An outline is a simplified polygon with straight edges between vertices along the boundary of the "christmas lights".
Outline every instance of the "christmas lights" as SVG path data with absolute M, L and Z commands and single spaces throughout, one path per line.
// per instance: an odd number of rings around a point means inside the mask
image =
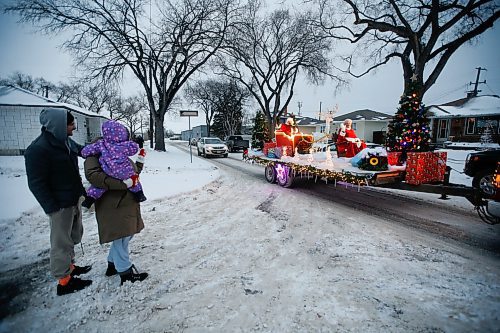
M 419 92 L 421 88 L 417 85 L 416 80 L 412 80 L 408 88 L 406 93 L 401 96 L 400 105 L 396 114 L 388 126 L 388 135 L 386 143 L 388 151 L 417 151 L 424 152 L 430 150 L 430 144 L 431 140 L 429 131 L 428 120 L 424 106 L 421 102 L 421 98 Z
M 357 174 L 346 171 L 335 171 L 327 169 L 320 169 L 310 165 L 301 165 L 289 162 L 279 162 L 256 156 L 251 158 L 257 163 L 261 165 L 273 167 L 276 171 L 278 177 L 282 177 L 283 184 L 285 182 L 291 168 L 293 176 L 299 175 L 304 178 L 318 177 L 319 179 L 330 180 L 338 181 L 360 186 L 368 185 L 370 180 L 373 176 L 373 174 Z

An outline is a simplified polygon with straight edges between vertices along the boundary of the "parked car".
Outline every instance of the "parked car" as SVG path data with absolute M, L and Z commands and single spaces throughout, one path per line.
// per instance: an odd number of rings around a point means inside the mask
M 191 146 L 196 146 L 199 139 L 200 138 L 191 138 L 190 143 Z
M 325 145 L 321 147 L 320 147 L 319 151 L 326 152 L 328 150 L 333 153 L 337 151 L 336 148 L 336 144 L 334 143 L 330 143 Z
M 228 136 L 226 139 L 226 145 L 227 145 L 230 152 L 234 152 L 240 150 L 244 151 L 244 150 L 249 148 L 249 140 L 245 140 L 241 135 L 231 135 L 233 136 Z
M 500 150 L 489 150 L 471 153 L 467 157 L 464 168 L 464 173 L 473 178 L 472 182 L 472 186 L 480 189 L 485 198 L 490 198 L 495 194 L 495 190 L 493 182 L 494 175 L 497 164 L 500 160 Z
M 226 144 L 220 139 L 216 137 L 203 137 L 198 140 L 197 144 L 197 148 L 198 156 L 204 155 L 204 157 L 213 156 L 219 156 L 228 157 L 228 148 Z

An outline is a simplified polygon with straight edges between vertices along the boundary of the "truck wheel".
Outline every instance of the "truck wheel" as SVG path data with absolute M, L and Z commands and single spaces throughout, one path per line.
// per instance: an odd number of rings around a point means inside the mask
M 276 173 L 275 169 L 273 165 L 269 165 L 265 167 L 265 176 L 266 180 L 270 183 L 275 183 L 276 181 Z
M 286 188 L 290 188 L 293 184 L 293 174 L 292 169 L 286 166 L 285 165 L 286 170 L 284 172 L 282 176 L 277 175 L 277 183 L 281 186 Z
M 472 183 L 472 187 L 480 189 L 481 195 L 485 198 L 491 198 L 495 193 L 495 189 L 493 183 L 494 171 L 492 170 L 482 170 L 477 173 L 474 177 Z

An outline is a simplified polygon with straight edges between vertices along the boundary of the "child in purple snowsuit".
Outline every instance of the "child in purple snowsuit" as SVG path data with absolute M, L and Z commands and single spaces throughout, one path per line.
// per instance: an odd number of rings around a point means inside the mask
M 128 130 L 121 124 L 113 120 L 109 120 L 102 124 L 102 132 L 103 138 L 92 144 L 85 146 L 81 151 L 81 156 L 84 157 L 100 155 L 99 160 L 101 166 L 104 172 L 111 177 L 123 180 L 137 177 L 137 175 L 131 161 L 128 157 L 134 155 L 138 152 L 139 148 L 138 144 L 130 140 Z M 107 191 L 105 189 L 90 186 L 87 190 L 87 197 L 81 205 L 88 208 Z M 134 193 L 137 201 L 141 202 L 146 200 L 141 185 L 138 181 L 137 184 L 128 189 Z

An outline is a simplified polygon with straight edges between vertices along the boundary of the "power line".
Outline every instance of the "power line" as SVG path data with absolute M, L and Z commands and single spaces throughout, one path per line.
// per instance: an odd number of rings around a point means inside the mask
M 452 90 L 444 93 L 438 96 L 431 100 L 427 101 L 426 105 L 434 102 L 440 99 L 452 94 L 453 93 L 457 92 L 459 90 L 463 89 L 464 93 L 466 91 L 467 85 L 468 84 L 464 84 L 460 86 L 459 87 Z
M 486 87 L 490 90 L 493 95 L 500 95 L 492 89 L 487 83 L 485 83 Z

